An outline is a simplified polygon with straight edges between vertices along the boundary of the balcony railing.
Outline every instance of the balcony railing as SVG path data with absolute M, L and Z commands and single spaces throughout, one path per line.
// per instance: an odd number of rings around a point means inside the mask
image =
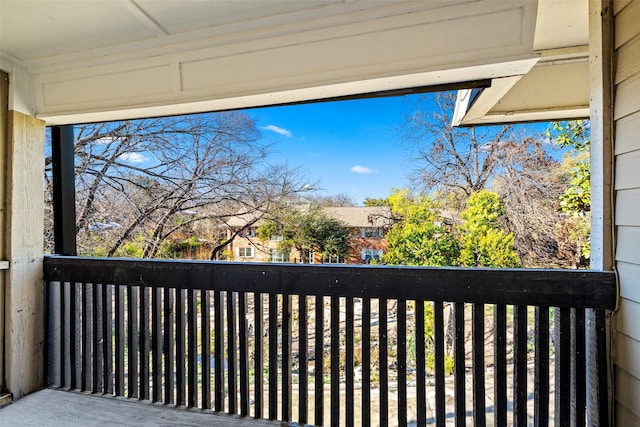
M 47 331 L 47 376 L 50 386 L 248 416 L 319 425 L 442 425 L 455 419 L 456 424 L 534 425 L 586 425 L 586 417 L 595 416 L 605 426 L 607 418 L 607 371 L 605 311 L 614 308 L 616 295 L 613 273 L 586 271 L 530 270 L 240 264 L 203 262 L 102 259 L 54 256 L 45 258 L 45 283 Z

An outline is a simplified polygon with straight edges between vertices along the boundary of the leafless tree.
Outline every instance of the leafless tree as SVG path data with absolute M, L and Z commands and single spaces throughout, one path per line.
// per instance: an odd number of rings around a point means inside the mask
M 427 192 L 438 191 L 444 193 L 460 191 L 468 196 L 487 187 L 495 176 L 504 156 L 505 146 L 511 144 L 515 137 L 510 126 L 483 128 L 461 128 L 452 126 L 451 119 L 455 103 L 454 95 L 450 93 L 435 95 L 435 111 L 426 112 L 419 110 L 406 120 L 403 130 L 403 138 L 409 145 L 412 151 L 417 154 L 414 159 L 414 170 L 411 177 L 415 185 Z
M 403 128 L 403 139 L 416 154 L 414 161 L 415 168 L 411 178 L 416 187 L 427 193 L 439 196 L 448 212 L 453 212 L 454 218 L 464 206 L 464 202 L 469 195 L 483 189 L 490 189 L 499 193 L 505 201 L 508 223 L 504 225 L 514 232 L 519 255 L 524 264 L 529 266 L 559 262 L 555 225 L 559 217 L 558 206 L 559 198 L 566 183 L 556 174 L 560 164 L 549 153 L 555 148 L 541 136 L 519 134 L 513 126 L 497 126 L 464 128 L 452 126 L 451 121 L 455 103 L 454 94 L 449 93 L 435 95 L 435 112 L 418 111 L 408 118 Z
M 316 195 L 304 196 L 310 203 L 318 206 L 327 207 L 350 207 L 357 206 L 357 204 L 350 195 L 344 193 L 340 193 L 335 195 Z
M 221 223 L 224 217 L 241 210 L 250 211 L 262 208 L 273 200 L 306 191 L 309 187 L 297 169 L 282 165 L 272 165 L 268 163 L 269 145 L 265 144 L 252 118 L 240 112 L 229 112 L 84 125 L 77 128 L 75 145 L 77 225 L 79 252 L 110 256 L 122 254 L 123 244 L 136 240 L 143 257 L 155 257 L 163 244 L 173 233 L 197 222 L 206 221 Z

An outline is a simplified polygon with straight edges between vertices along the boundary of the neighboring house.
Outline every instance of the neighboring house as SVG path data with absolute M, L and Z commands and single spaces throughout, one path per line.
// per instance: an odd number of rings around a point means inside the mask
M 394 225 L 390 209 L 385 207 L 361 207 L 330 207 L 322 209 L 328 216 L 341 222 L 350 230 L 351 240 L 351 249 L 349 254 L 346 258 L 332 257 L 323 258 L 322 254 L 314 253 L 306 253 L 304 257 L 297 251 L 284 252 L 280 250 L 279 245 L 284 236 L 273 235 L 269 240 L 263 241 L 257 235 L 257 229 L 263 224 L 265 220 L 254 221 L 255 217 L 246 214 L 233 217 L 228 220 L 228 237 L 237 234 L 226 250 L 227 260 L 249 262 L 261 262 L 298 263 L 303 259 L 308 259 L 312 263 L 334 263 L 361 264 L 381 261 L 383 254 L 387 252 L 386 232 Z
M 330 216 L 342 222 L 349 228 L 351 236 L 351 250 L 349 255 L 345 261 L 339 260 L 337 261 L 349 264 L 360 264 L 381 261 L 382 257 L 387 250 L 386 232 L 390 229 L 393 224 L 393 220 L 391 210 L 386 207 L 330 207 L 324 210 Z

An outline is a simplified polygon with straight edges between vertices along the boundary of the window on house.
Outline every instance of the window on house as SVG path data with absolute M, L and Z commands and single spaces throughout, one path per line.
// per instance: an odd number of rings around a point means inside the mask
M 363 249 L 362 252 L 362 260 L 366 262 L 376 261 L 380 261 L 382 257 L 383 253 L 383 249 Z
M 313 250 L 307 249 L 303 249 L 300 258 L 300 263 L 314 264 L 314 254 Z
M 361 230 L 361 237 L 366 238 L 382 238 L 383 236 L 383 229 L 380 227 L 366 227 Z
M 272 241 L 280 241 L 284 240 L 284 236 L 280 235 L 272 235 L 271 238 Z
M 240 231 L 240 236 L 247 237 L 255 237 L 256 235 L 256 229 L 253 227 L 246 227 Z
M 342 264 L 346 263 L 346 261 L 345 257 L 342 257 L 338 255 L 325 255 L 323 258 L 323 263 L 328 264 Z
M 238 257 L 245 258 L 253 258 L 254 254 L 254 248 L 252 247 L 239 247 L 238 250 Z
M 271 249 L 270 252 L 270 262 L 277 263 L 285 263 L 289 262 L 290 258 L 289 253 L 284 251 L 280 251 L 277 249 Z

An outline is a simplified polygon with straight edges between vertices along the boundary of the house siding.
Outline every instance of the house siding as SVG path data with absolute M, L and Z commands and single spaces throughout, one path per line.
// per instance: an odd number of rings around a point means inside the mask
M 640 1 L 614 1 L 614 39 L 617 61 L 614 79 L 615 87 L 614 117 L 615 121 L 615 191 L 616 197 L 615 222 L 617 231 L 616 264 L 620 279 L 620 296 L 619 307 L 615 317 L 615 332 L 613 346 L 615 393 L 615 413 L 617 425 L 640 425 L 640 331 L 640 246 L 640 164 L 640 25 Z

